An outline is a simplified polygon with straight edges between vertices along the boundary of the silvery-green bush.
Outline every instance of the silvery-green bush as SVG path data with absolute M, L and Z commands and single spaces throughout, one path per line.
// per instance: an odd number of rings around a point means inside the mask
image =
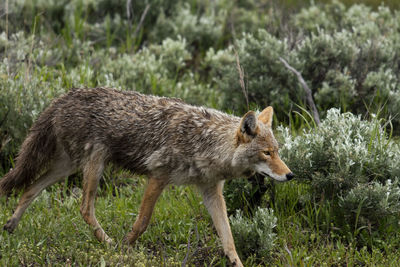
M 157 41 L 172 37 L 183 36 L 194 49 L 201 50 L 206 49 L 214 45 L 222 38 L 223 32 L 224 21 L 226 18 L 226 12 L 220 11 L 217 15 L 211 6 L 204 5 L 206 10 L 200 15 L 192 13 L 192 10 L 188 3 L 183 3 L 176 6 L 176 10 L 174 11 L 172 16 L 166 16 L 164 12 L 159 15 L 155 26 L 151 33 L 151 39 Z
M 235 48 L 239 56 L 240 63 L 243 68 L 245 76 L 245 83 L 247 87 L 249 100 L 261 106 L 265 106 L 269 104 L 277 107 L 288 107 L 290 104 L 290 99 L 296 98 L 296 91 L 292 89 L 295 79 L 286 71 L 284 66 L 279 61 L 279 57 L 289 53 L 289 47 L 285 40 L 279 40 L 264 30 L 260 30 L 255 34 L 244 33 L 243 38 L 237 41 Z M 217 89 L 221 91 L 223 97 L 221 105 L 225 109 L 243 112 L 248 109 L 239 80 L 234 49 L 232 46 L 223 51 L 218 51 L 210 50 L 206 56 L 206 62 L 212 69 L 212 77 Z
M 336 0 L 332 3 L 324 5 L 313 5 L 298 12 L 287 23 L 288 30 L 277 33 L 264 30 L 240 35 L 232 46 L 220 51 L 209 50 L 205 60 L 210 64 L 212 81 L 222 95 L 221 103 L 224 108 L 242 113 L 248 109 L 238 78 L 239 77 L 233 50 L 236 49 L 244 71 L 249 100 L 257 106 L 263 107 L 269 104 L 274 106 L 279 119 L 288 121 L 288 112 L 296 108 L 294 103 L 306 106 L 305 93 L 295 75 L 284 67 L 278 57 L 286 59 L 288 63 L 300 72 L 311 89 L 317 106 L 322 116 L 325 116 L 325 110 L 335 107 L 358 114 L 381 112 L 382 116 L 392 116 L 394 125 L 400 125 L 400 117 L 398 116 L 400 75 L 398 59 L 400 52 L 400 18 L 400 13 L 391 11 L 388 7 L 382 6 L 375 10 L 363 5 L 355 5 L 347 8 Z M 226 60 L 230 54 L 230 61 Z M 224 63 L 218 63 L 221 59 Z
M 142 92 L 151 93 L 157 93 L 157 87 L 162 86 L 165 80 L 177 80 L 180 71 L 184 71 L 185 61 L 190 59 L 191 56 L 186 47 L 186 40 L 181 38 L 174 40 L 168 38 L 163 41 L 161 45 L 151 45 L 142 49 L 134 54 L 120 54 L 115 51 L 105 59 L 99 69 L 99 83 L 101 84 L 107 78 L 103 75 L 112 75 L 113 79 L 119 82 L 119 86 L 125 87 Z M 99 59 L 104 54 L 99 54 Z
M 365 184 L 358 184 L 343 196 L 340 196 L 338 204 L 341 209 L 343 209 L 345 218 L 350 222 L 349 224 L 356 227 L 371 226 L 374 228 L 381 226 L 385 226 L 386 223 L 397 223 L 399 219 L 400 207 L 399 203 L 400 201 L 400 186 L 397 179 L 394 183 L 389 179 L 384 184 L 377 182 L 363 183 Z
M 237 210 L 236 214 L 230 217 L 232 231 L 235 241 L 236 247 L 240 255 L 245 258 L 251 255 L 255 255 L 260 258 L 268 258 L 270 253 L 273 248 L 276 237 L 274 230 L 277 224 L 277 220 L 272 209 L 258 208 L 252 218 L 245 217 L 241 211 Z
M 161 44 L 154 44 L 143 48 L 134 54 L 119 53 L 114 49 L 104 50 L 94 53 L 92 57 L 97 58 L 103 63 L 99 66 L 94 66 L 98 84 L 114 87 L 126 90 L 133 90 L 144 93 L 174 97 L 179 97 L 192 104 L 204 105 L 206 103 L 212 103 L 211 99 L 216 99 L 217 95 L 210 85 L 199 82 L 199 77 L 192 72 L 187 67 L 187 62 L 191 60 L 192 56 L 188 49 L 188 45 L 186 39 L 178 36 L 176 40 L 169 38 L 164 39 Z
M 290 134 L 288 128 L 280 127 L 279 132 L 283 139 L 283 144 L 280 152 L 283 159 L 295 174 L 298 181 L 310 184 L 310 199 L 325 200 L 336 205 L 340 206 L 341 212 L 348 220 L 344 222 L 353 225 L 356 221 L 356 215 L 360 218 L 358 222 L 371 227 L 377 226 L 380 219 L 384 220 L 392 216 L 397 216 L 400 208 L 400 192 L 398 182 L 400 178 L 400 146 L 391 139 L 387 130 L 387 126 L 375 117 L 369 120 L 362 120 L 360 116 L 356 116 L 351 113 L 342 113 L 337 109 L 330 109 L 319 127 L 306 130 L 301 134 L 294 137 Z

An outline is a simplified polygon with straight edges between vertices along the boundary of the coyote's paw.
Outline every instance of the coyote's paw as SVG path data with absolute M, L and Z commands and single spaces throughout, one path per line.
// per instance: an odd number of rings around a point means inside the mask
M 229 265 L 229 266 L 238 267 L 243 267 L 243 265 L 241 261 L 238 257 L 232 258 L 226 257 L 229 259 Z
M 111 238 L 107 236 L 106 236 L 104 240 L 104 241 L 106 244 L 111 246 L 115 244 L 114 240 Z
M 240 261 L 239 259 L 239 261 L 235 260 L 231 262 L 231 266 L 238 267 L 243 267 L 243 265 Z
M 16 227 L 18 223 L 19 222 L 15 219 L 11 219 L 7 221 L 3 228 L 3 229 L 9 231 L 7 232 L 12 233 Z
M 125 235 L 122 241 L 125 245 L 131 245 L 132 243 L 132 241 L 131 243 L 129 238 L 128 235 Z
M 133 245 L 137 239 L 138 237 L 138 235 L 136 233 L 130 232 L 123 238 L 123 242 L 128 245 Z
M 94 232 L 95 235 L 98 240 L 98 241 L 103 242 L 109 245 L 113 245 L 114 243 L 113 239 L 108 236 L 101 227 L 99 227 L 95 229 Z

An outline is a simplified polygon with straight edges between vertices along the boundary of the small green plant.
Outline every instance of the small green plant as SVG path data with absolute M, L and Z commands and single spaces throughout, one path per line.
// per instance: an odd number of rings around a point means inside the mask
M 274 229 L 277 223 L 277 219 L 274 215 L 273 210 L 269 209 L 258 208 L 255 212 L 254 216 L 251 218 L 244 216 L 242 212 L 238 209 L 235 215 L 230 217 L 232 227 L 232 231 L 238 251 L 244 259 L 254 254 L 261 259 L 267 259 L 270 255 L 271 250 L 273 249 L 276 238 L 276 234 L 274 233 Z
M 384 184 L 375 182 L 364 184 L 359 184 L 348 192 L 345 196 L 339 197 L 339 206 L 346 211 L 346 218 L 350 223 L 350 225 L 354 225 L 354 230 L 356 230 L 360 227 L 367 226 L 371 228 L 383 227 L 388 223 L 397 223 L 400 210 L 400 188 L 397 180 L 395 183 L 389 180 Z

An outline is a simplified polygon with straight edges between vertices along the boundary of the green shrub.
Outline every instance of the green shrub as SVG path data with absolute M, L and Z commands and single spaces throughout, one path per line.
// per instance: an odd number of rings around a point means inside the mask
M 389 217 L 394 215 L 399 216 L 396 212 L 400 209 L 399 194 L 400 190 L 397 181 L 400 177 L 400 146 L 388 137 L 385 126 L 375 117 L 369 121 L 363 120 L 359 117 L 347 112 L 342 114 L 336 109 L 330 109 L 319 127 L 304 131 L 302 135 L 292 137 L 287 128 L 279 128 L 284 140 L 281 152 L 282 157 L 295 174 L 297 179 L 301 182 L 309 183 L 311 187 L 311 199 L 327 201 L 341 208 L 337 208 L 344 217 L 350 219 L 344 222 L 339 216 L 335 222 L 339 225 L 348 223 L 353 230 L 356 222 L 354 217 L 357 212 L 361 219 L 358 223 L 368 227 L 372 230 L 377 230 L 378 221 L 390 221 Z
M 363 5 L 357 5 L 347 8 L 338 2 L 325 5 L 313 5 L 294 15 L 288 23 L 286 34 L 268 32 L 260 29 L 257 33 L 245 33 L 234 43 L 245 74 L 245 83 L 247 87 L 249 100 L 255 106 L 263 107 L 267 105 L 274 105 L 278 119 L 288 122 L 287 113 L 292 109 L 293 103 L 305 105 L 303 90 L 294 74 L 287 70 L 279 60 L 280 56 L 284 58 L 296 69 L 300 72 L 312 90 L 315 101 L 323 117 L 326 109 L 335 107 L 358 114 L 381 112 L 380 116 L 392 116 L 395 126 L 400 125 L 400 117 L 396 116 L 399 104 L 397 95 L 399 90 L 397 85 L 400 81 L 399 68 L 396 55 L 400 54 L 399 36 L 398 32 L 400 28 L 399 12 L 391 12 L 387 7 L 381 6 L 375 11 Z M 206 57 L 206 64 L 210 69 L 212 80 L 222 96 L 221 103 L 223 108 L 244 114 L 247 108 L 240 84 L 233 47 L 229 47 L 221 51 L 209 50 Z
M 186 60 L 190 59 L 190 54 L 186 49 L 186 41 L 183 39 L 174 40 L 170 39 L 165 39 L 161 45 L 153 45 L 144 48 L 134 55 L 126 54 L 114 54 L 104 61 L 99 71 L 99 81 L 101 85 L 106 78 L 104 75 L 112 75 L 113 79 L 118 82 L 119 87 L 124 87 L 143 92 L 157 94 L 159 90 L 171 90 L 174 88 L 159 88 L 169 81 L 175 82 L 179 76 L 179 72 L 184 68 Z M 100 53 L 99 57 L 104 56 Z M 168 87 L 172 84 L 170 83 Z
M 276 235 L 273 231 L 277 223 L 277 218 L 275 217 L 272 209 L 268 209 L 258 208 L 252 218 L 245 217 L 239 209 L 235 215 L 230 217 L 232 231 L 237 249 L 242 258 L 246 258 L 254 254 L 259 258 L 265 259 L 269 257 L 274 245 L 276 239 Z
M 134 54 L 118 54 L 115 49 L 101 50 L 92 55 L 92 60 L 97 59 L 102 64 L 93 66 L 96 74 L 97 84 L 120 88 L 127 90 L 133 90 L 144 93 L 175 97 L 179 97 L 190 103 L 201 105 L 208 103 L 213 103 L 212 99 L 216 99 L 217 95 L 210 86 L 199 81 L 199 76 L 193 74 L 187 67 L 187 62 L 191 60 L 191 55 L 188 49 L 186 40 L 178 36 L 177 40 L 167 38 L 159 45 L 151 45 L 140 50 Z
M 244 34 L 243 38 L 237 41 L 236 48 L 239 55 L 240 62 L 244 70 L 245 78 L 245 83 L 247 87 L 249 100 L 263 107 L 268 104 L 278 107 L 279 111 L 289 107 L 289 99 L 295 98 L 289 89 L 293 83 L 293 76 L 289 73 L 285 71 L 285 67 L 279 61 L 279 57 L 288 54 L 289 50 L 286 42 L 277 39 L 264 30 L 259 30 L 256 35 L 250 34 Z M 207 55 L 207 62 L 212 66 L 221 68 L 212 70 L 214 74 L 213 78 L 217 88 L 222 92 L 222 108 L 242 112 L 247 110 L 246 102 L 239 81 L 239 77 L 236 65 L 236 61 L 232 46 L 224 52 L 219 52 L 215 53 L 212 49 Z
M 40 113 L 50 102 L 54 97 L 60 95 L 64 90 L 61 79 L 51 79 L 54 73 L 46 67 L 42 68 L 37 68 L 30 72 L 26 66 L 22 68 L 12 76 L 8 76 L 7 71 L 8 64 L 5 60 L 0 68 L 0 123 L 0 168 L 8 169 L 12 161 L 12 157 L 16 155 L 17 148 L 22 142 L 25 137 L 28 130 L 35 119 Z
M 9 32 L 13 33 L 23 29 L 30 31 L 37 23 L 37 29 L 45 28 L 45 30 L 51 29 L 57 35 L 62 34 L 62 36 L 70 42 L 74 39 L 79 39 L 82 41 L 91 41 L 97 46 L 125 44 L 125 49 L 130 49 L 134 45 L 128 43 L 134 41 L 137 46 L 154 26 L 161 11 L 170 15 L 180 1 L 162 0 L 140 1 L 131 1 L 129 7 L 126 0 L 103 0 L 99 1 L 85 0 L 74 0 L 70 1 L 62 0 L 58 1 L 52 0 L 34 0 L 30 1 L 18 0 L 15 1 L 9 1 L 8 8 L 9 13 L 7 23 L 4 19 L 0 21 L 0 30 L 4 32 L 7 27 Z M 145 16 L 139 32 L 134 37 L 134 33 L 140 22 L 143 13 L 147 5 L 150 7 Z
M 347 221 L 357 229 L 357 227 L 362 227 L 369 226 L 374 228 L 383 227 L 388 223 L 396 224 L 398 221 L 398 215 L 400 211 L 400 188 L 398 182 L 392 183 L 390 179 L 384 184 L 377 182 L 373 182 L 365 184 L 358 184 L 345 195 L 339 197 L 339 207 L 343 209 L 346 213 L 344 214 Z
M 343 13 L 345 8 L 344 5 L 337 2 L 335 2 L 334 7 L 329 10 L 322 9 L 322 11 L 320 7 L 314 5 L 306 9 L 306 8 L 303 9 L 293 17 L 293 24 L 297 27 L 303 31 L 308 32 L 312 32 L 316 33 L 319 29 L 330 30 L 334 30 L 337 26 L 334 19 L 334 15 L 339 16 Z
M 167 38 L 174 38 L 178 36 L 184 36 L 190 45 L 194 48 L 201 51 L 217 44 L 222 37 L 223 32 L 224 20 L 226 17 L 226 13 L 220 12 L 216 14 L 209 8 L 200 15 L 192 13 L 191 7 L 186 3 L 176 6 L 176 11 L 173 11 L 174 15 L 167 17 L 163 11 L 158 17 L 157 22 L 151 34 L 151 40 L 158 41 L 164 40 Z

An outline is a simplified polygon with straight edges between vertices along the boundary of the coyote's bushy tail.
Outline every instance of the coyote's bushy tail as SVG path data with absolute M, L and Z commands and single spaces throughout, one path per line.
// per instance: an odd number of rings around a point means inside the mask
M 56 138 L 52 124 L 52 112 L 50 108 L 41 114 L 41 115 L 31 128 L 28 135 L 22 145 L 18 156 L 16 160 L 15 168 L 11 169 L 0 181 L 0 195 L 7 195 L 11 193 L 13 189 L 18 191 L 24 188 L 33 182 L 49 162 L 56 150 Z

